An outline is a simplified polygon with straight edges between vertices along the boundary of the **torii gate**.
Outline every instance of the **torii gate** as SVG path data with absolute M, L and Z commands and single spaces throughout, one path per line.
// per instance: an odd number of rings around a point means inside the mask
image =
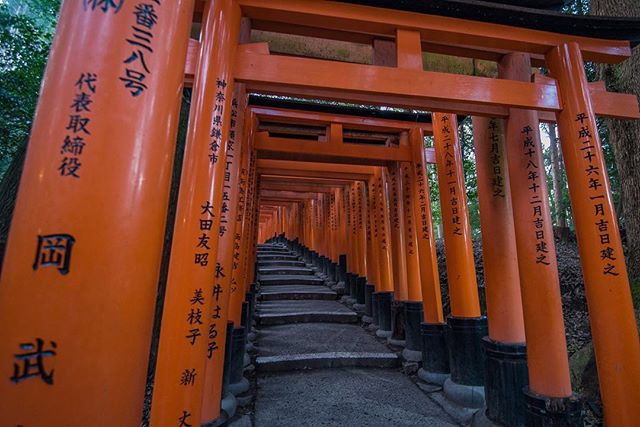
M 0 365 L 10 380 L 0 384 L 2 421 L 10 425 L 54 424 L 69 425 L 138 425 L 142 408 L 160 264 L 180 90 L 186 75 L 193 74 L 194 94 L 168 278 L 165 314 L 175 309 L 175 316 L 164 316 L 158 370 L 167 378 L 156 377 L 151 425 L 207 423 L 219 418 L 224 340 L 231 290 L 226 284 L 210 282 L 218 272 L 216 261 L 230 245 L 218 246 L 227 165 L 243 104 L 243 90 L 436 111 L 433 131 L 444 155 L 454 118 L 450 113 L 508 119 L 506 150 L 510 169 L 523 172 L 512 174 L 514 224 L 523 295 L 530 382 L 528 396 L 532 403 L 556 400 L 570 406 L 571 388 L 568 373 L 557 282 L 537 245 L 552 245 L 546 193 L 534 194 L 540 187 L 539 178 L 528 179 L 526 166 L 540 159 L 537 111 L 546 120 L 558 119 L 584 275 L 606 421 L 612 425 L 634 425 L 634 408 L 640 399 L 640 348 L 618 227 L 596 125 L 596 116 L 639 118 L 637 101 L 625 95 L 607 93 L 587 83 L 582 61 L 617 63 L 631 55 L 629 42 L 568 35 L 417 13 L 327 1 L 235 0 L 154 2 L 146 8 L 123 2 L 64 2 L 34 124 L 0 281 L 0 323 L 5 325 L 0 346 Z M 395 54 L 366 65 L 270 55 L 266 44 L 246 45 L 248 26 L 383 45 L 395 42 Z M 503 68 L 500 80 L 422 71 L 422 49 L 434 45 L 453 54 L 497 58 Z M 530 81 L 531 60 L 546 63 L 552 77 Z M 201 42 L 188 41 L 194 8 L 202 20 Z M 172 359 L 167 353 L 175 347 L 191 349 L 185 359 Z M 250 224 L 239 229 L 255 237 L 256 205 Z M 244 141 L 253 141 L 251 119 L 244 132 Z M 196 310 L 203 312 L 207 325 L 199 326 Z M 518 144 L 528 149 L 519 153 L 511 148 Z M 233 85 L 242 87 L 233 101 Z M 255 173 L 245 178 L 255 184 Z

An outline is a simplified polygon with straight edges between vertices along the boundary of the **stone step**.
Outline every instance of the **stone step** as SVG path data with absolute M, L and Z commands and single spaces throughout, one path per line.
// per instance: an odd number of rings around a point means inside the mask
M 283 285 L 324 285 L 324 280 L 318 276 L 312 275 L 266 275 L 258 274 L 258 280 L 261 285 L 265 286 L 274 285 L 272 286 Z
M 259 374 L 257 380 L 257 396 L 255 402 L 254 421 L 256 427 L 273 426 L 294 426 L 299 427 L 322 426 L 387 426 L 391 427 L 408 426 L 451 427 L 461 425 L 446 413 L 442 406 L 434 402 L 417 388 L 409 378 L 397 369 L 336 368 L 330 369 Z
M 390 368 L 398 366 L 399 362 L 398 356 L 393 353 L 340 352 L 328 352 L 326 353 L 318 353 L 287 355 L 273 356 L 260 356 L 256 358 L 256 367 L 259 372 L 274 371 L 285 371 L 332 368 L 357 367 L 384 368 Z
M 294 253 L 292 252 L 288 249 L 284 248 L 280 249 L 266 249 L 258 250 L 255 252 L 259 255 L 270 255 L 268 254 L 277 255 L 281 254 L 286 255 Z
M 289 254 L 275 254 L 269 253 L 271 254 L 257 254 L 257 257 L 258 261 L 269 260 L 273 260 L 292 261 L 299 260 L 299 257 L 297 255 Z
M 280 285 L 278 286 L 262 286 L 258 298 L 263 301 L 288 300 L 336 300 L 337 294 L 325 286 L 307 285 Z
M 267 267 L 263 267 L 259 268 L 259 274 L 264 275 L 312 275 L 315 273 L 312 269 L 305 267 L 274 266 Z
M 329 323 L 357 323 L 359 319 L 357 314 L 336 301 L 306 300 L 290 300 L 288 301 L 265 301 L 258 304 L 256 312 L 256 319 L 258 324 L 262 326 L 296 323 L 324 322 Z
M 302 354 L 329 353 L 335 352 L 346 353 L 384 353 L 395 354 L 373 336 L 365 332 L 360 325 L 324 323 L 298 323 L 265 327 L 258 330 L 256 337 L 259 343 L 259 356 L 272 356 Z
M 305 267 L 305 262 L 300 260 L 258 260 L 258 268 L 267 267 L 276 267 L 280 266 L 285 267 Z

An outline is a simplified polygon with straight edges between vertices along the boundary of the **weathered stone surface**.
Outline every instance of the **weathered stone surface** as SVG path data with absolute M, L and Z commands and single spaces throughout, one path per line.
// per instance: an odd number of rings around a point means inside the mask
M 255 425 L 259 427 L 286 426 L 452 426 L 459 425 L 437 405 L 424 394 L 405 376 L 395 370 L 352 368 L 336 368 L 323 370 L 270 374 L 266 374 L 258 377 L 258 391 L 255 416 Z
M 259 298 L 262 301 L 289 300 L 336 300 L 337 296 L 336 292 L 322 285 L 280 285 L 278 286 L 262 286 Z
M 258 371 L 287 371 L 329 368 L 350 367 L 392 368 L 398 365 L 399 361 L 398 357 L 393 353 L 341 352 L 328 352 L 326 353 L 319 353 L 297 354 L 257 357 L 256 362 Z
M 272 275 L 312 275 L 314 274 L 313 270 L 305 267 L 289 266 L 270 266 L 266 267 L 259 267 L 259 274 L 263 276 Z
M 259 274 L 258 282 L 259 281 L 261 285 L 267 285 L 265 286 L 274 285 L 321 285 L 325 282 L 320 278 L 314 275 L 265 275 Z

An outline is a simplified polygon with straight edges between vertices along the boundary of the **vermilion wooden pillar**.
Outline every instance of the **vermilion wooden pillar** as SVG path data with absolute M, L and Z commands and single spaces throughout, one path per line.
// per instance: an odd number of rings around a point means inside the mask
M 433 225 L 428 178 L 426 168 L 427 164 L 423 132 L 419 129 L 413 129 L 410 134 L 410 143 L 414 160 L 412 169 L 413 177 L 411 190 L 414 202 L 413 207 L 420 273 L 421 294 L 424 310 L 424 322 L 432 324 L 444 324 L 439 276 L 438 272 L 436 246 L 433 231 Z
M 232 275 L 232 280 L 236 281 L 244 293 L 249 289 L 249 269 L 253 270 L 253 263 L 247 263 L 253 236 L 252 228 L 253 224 L 252 218 L 253 214 L 253 187 L 252 183 L 253 167 L 253 132 L 255 127 L 251 117 L 245 117 L 244 124 L 244 134 L 242 140 L 246 145 L 242 152 L 242 160 L 239 178 L 239 194 L 237 208 L 236 223 L 234 235 L 234 249 Z
M 437 259 L 436 243 L 433 231 L 433 225 L 427 169 L 427 161 L 424 143 L 424 136 L 421 129 L 413 129 L 409 136 L 413 160 L 414 185 L 412 190 L 415 202 L 413 207 L 417 225 L 416 226 L 421 283 L 423 312 L 423 322 L 420 327 L 422 366 L 418 373 L 419 378 L 429 383 L 443 384 L 449 375 L 449 353 L 445 337 L 445 327 Z
M 417 223 L 414 213 L 414 206 L 416 202 L 414 198 L 415 176 L 412 163 L 402 162 L 400 166 L 404 215 L 405 251 L 407 270 L 408 299 L 403 302 L 403 313 L 405 344 L 402 354 L 405 360 L 418 362 L 422 359 L 422 340 L 420 332 L 420 325 L 423 320 L 422 288 L 417 233 Z
M 486 415 L 493 421 L 506 425 L 522 425 L 524 421 L 524 397 L 521 392 L 528 384 L 524 322 L 520 286 L 518 260 L 505 141 L 505 125 L 504 120 L 473 116 L 473 127 L 480 217 L 481 221 L 484 273 L 489 334 L 484 340 L 485 350 L 487 357 L 487 374 L 485 392 L 487 407 Z M 506 377 L 512 378 L 509 382 L 502 381 Z
M 366 194 L 367 206 L 367 242 L 369 261 L 368 281 L 378 290 L 380 287 L 380 278 L 381 250 L 379 224 L 377 210 L 378 199 L 377 188 L 377 180 L 373 175 L 367 182 L 367 190 Z
M 481 224 L 482 230 L 483 257 L 489 330 L 489 338 L 504 343 L 523 343 L 525 339 L 518 266 L 509 177 L 505 145 L 504 124 L 503 120 L 480 117 L 473 117 L 473 124 Z
M 151 414 L 151 426 L 159 426 L 184 417 L 190 423 L 214 420 L 221 415 L 220 408 L 229 290 L 214 285 L 212 278 L 219 274 L 216 263 L 216 254 L 223 196 L 223 185 L 232 106 L 233 83 L 232 66 L 238 40 L 240 17 L 239 7 L 230 0 L 209 2 L 204 16 L 198 65 L 196 71 L 182 177 L 177 209 L 161 329 Z
M 402 190 L 402 204 L 404 240 L 404 250 L 406 262 L 407 288 L 407 297 L 406 301 L 411 301 L 418 302 L 422 301 L 421 284 L 421 279 L 419 267 L 416 229 L 414 215 L 414 202 L 413 198 L 414 176 L 411 163 L 405 162 L 399 163 L 399 177 Z
M 377 181 L 377 217 L 379 226 L 381 255 L 380 266 L 380 292 L 385 292 L 389 293 L 393 292 L 394 286 L 394 280 L 392 256 L 392 250 L 390 232 L 390 219 L 389 215 L 390 209 L 389 196 L 387 188 L 388 184 L 385 173 L 383 168 L 379 167 L 376 170 L 375 177 Z
M 451 303 L 451 313 L 453 317 L 471 318 L 480 316 L 480 311 L 477 287 L 475 267 L 472 248 L 472 240 L 468 214 L 466 192 L 460 143 L 458 137 L 458 125 L 456 116 L 451 114 L 433 113 L 433 124 L 443 224 L 448 285 Z
M 388 184 L 389 201 L 390 229 L 392 253 L 394 288 L 394 299 L 397 301 L 403 301 L 407 300 L 408 296 L 405 253 L 403 249 L 405 246 L 405 236 L 403 231 L 404 215 L 402 200 L 402 191 L 400 179 L 400 168 L 397 163 L 392 166 L 388 167 L 386 172 L 388 176 L 387 180 Z
M 528 357 L 529 388 L 532 393 L 550 398 L 558 398 L 561 403 L 553 405 L 570 411 L 575 410 L 568 398 L 572 395 L 570 379 L 555 247 L 544 164 L 539 132 L 539 120 L 536 112 L 516 109 L 511 109 L 507 127 L 507 142 L 506 147 L 511 185 L 514 218 Z M 525 81 L 530 80 L 531 66 L 528 54 L 509 54 L 504 57 L 499 65 L 500 77 Z
M 355 203 L 351 205 L 354 209 L 354 218 L 356 231 L 357 247 L 357 272 L 360 277 L 366 277 L 367 273 L 367 258 L 365 221 L 364 223 L 363 207 L 364 187 L 361 181 L 357 181 L 353 184 Z
M 119 8 L 67 1 L 63 4 L 34 120 L 7 246 L 0 285 L 0 317 L 2 321 L 0 351 L 3 373 L 0 388 L 0 425 L 101 425 L 106 413 L 113 425 L 135 425 L 140 423 L 161 255 L 186 52 L 194 1 L 188 0 L 152 5 L 146 14 L 137 13 L 135 2 L 127 2 Z M 151 35 L 140 46 L 130 40 L 143 32 Z
M 238 219 L 241 182 L 240 172 L 243 158 L 248 150 L 247 142 L 244 138 L 243 126 L 244 122 L 244 112 L 247 100 L 243 87 L 239 85 L 235 87 L 230 122 L 230 134 L 227 146 L 227 152 L 223 185 L 223 195 L 221 209 L 221 217 L 218 235 L 219 235 L 216 270 L 219 270 L 216 281 L 225 289 L 230 289 L 230 300 L 228 312 L 228 319 L 234 323 L 235 327 L 240 327 L 241 306 L 244 299 L 244 289 L 240 289 L 237 280 L 233 280 L 234 247 L 236 224 L 242 221 Z
M 465 406 L 478 407 L 483 405 L 483 396 L 477 388 L 484 385 L 484 351 L 481 340 L 487 333 L 486 318 L 481 316 L 479 302 L 470 226 L 468 212 L 461 148 L 458 136 L 458 125 L 456 116 L 451 114 L 433 113 L 433 124 L 444 236 L 447 277 L 451 308 L 451 315 L 447 320 L 450 329 L 449 338 L 451 379 L 445 382 L 445 394 L 456 402 Z
M 640 405 L 640 346 L 622 245 L 605 162 L 603 155 L 580 48 L 576 43 L 568 43 L 551 50 L 546 56 L 552 74 L 558 81 L 559 90 L 564 108 L 557 116 L 572 205 L 584 278 L 601 393 L 603 400 L 606 424 L 614 426 L 631 426 L 637 424 L 637 411 Z

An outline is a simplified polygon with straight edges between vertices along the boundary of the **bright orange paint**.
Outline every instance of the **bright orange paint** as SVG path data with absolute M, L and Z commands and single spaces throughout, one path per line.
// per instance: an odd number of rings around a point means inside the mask
M 503 120 L 473 117 L 473 126 L 480 216 L 481 222 L 484 272 L 489 332 L 490 339 L 501 342 L 512 343 L 525 341 L 524 323 L 513 215 L 510 184 L 505 145 L 505 125 Z
M 411 132 L 409 140 L 414 158 L 412 172 L 414 176 L 412 190 L 414 201 L 413 208 L 415 223 L 420 273 L 421 290 L 425 322 L 433 324 L 444 322 L 438 269 L 435 237 L 433 233 L 433 225 L 428 178 L 426 168 L 426 153 L 424 149 L 424 140 L 422 131 L 416 129 Z
M 180 417 L 186 417 L 195 423 L 202 419 L 210 421 L 219 417 L 227 314 L 228 288 L 213 297 L 213 280 L 216 270 L 216 252 L 222 200 L 227 144 L 230 127 L 233 82 L 231 66 L 239 31 L 239 12 L 229 0 L 211 3 L 202 31 L 201 58 L 196 70 L 185 156 L 174 231 L 161 330 L 151 414 L 151 426 L 174 425 Z M 212 124 L 214 116 L 214 104 L 224 108 L 221 117 L 220 138 L 212 137 Z M 181 378 L 186 371 L 196 374 L 192 386 L 181 385 Z M 210 325 L 215 325 L 217 337 L 209 338 Z M 215 342 L 218 348 L 208 353 L 208 345 Z M 218 93 L 224 94 L 224 99 L 216 98 Z M 218 319 L 212 319 L 212 313 L 219 314 Z M 221 310 L 211 311 L 219 305 Z M 211 148 L 213 142 L 218 146 Z
M 637 412 L 640 405 L 640 346 L 623 251 L 608 177 L 580 51 L 577 45 L 571 43 L 562 45 L 552 50 L 547 56 L 550 69 L 558 81 L 564 103 L 564 110 L 557 115 L 560 132 L 563 156 L 565 162 L 584 278 L 601 393 L 604 405 L 606 424 L 614 426 L 632 426 L 637 424 Z
M 546 180 L 536 112 L 513 109 L 507 127 L 507 140 L 506 147 L 510 177 L 518 259 L 528 356 L 529 386 L 532 391 L 545 396 L 566 397 L 572 395 L 568 361 L 555 249 Z M 500 66 L 500 75 L 504 78 L 527 79 L 531 68 L 527 57 L 521 54 L 506 55 Z
M 238 218 L 241 186 L 240 175 L 243 160 L 249 148 L 248 143 L 244 137 L 244 121 L 247 98 L 242 85 L 237 85 L 234 89 L 234 101 L 238 106 L 232 106 L 232 115 L 231 130 L 235 138 L 229 138 L 223 187 L 223 197 L 219 233 L 223 235 L 219 237 L 216 269 L 220 268 L 220 273 L 216 275 L 218 283 L 225 289 L 231 289 L 228 313 L 228 320 L 234 322 L 234 327 L 240 327 L 242 303 L 245 298 L 244 288 L 233 275 L 234 265 L 236 270 L 240 255 L 234 247 L 236 240 L 235 232 L 237 223 L 241 223 L 242 219 Z
M 392 241 L 390 235 L 390 219 L 389 217 L 390 207 L 387 176 L 383 168 L 376 168 L 375 177 L 377 180 L 377 216 L 379 227 L 381 249 L 380 270 L 380 288 L 375 290 L 381 292 L 390 292 L 394 290 L 394 282 Z
M 433 113 L 435 144 L 444 236 L 447 271 L 447 277 L 451 303 L 451 315 L 457 317 L 480 317 L 480 311 L 474 260 L 472 249 L 472 240 L 468 216 L 466 192 L 462 162 L 461 148 L 459 142 L 456 116 L 451 114 Z
M 401 182 L 399 177 L 400 173 L 400 167 L 398 163 L 394 163 L 391 167 L 386 168 L 389 196 L 391 245 L 392 249 L 394 298 L 397 301 L 408 301 L 407 273 L 405 250 L 404 216 L 402 190 Z
M 166 218 L 166 212 L 193 1 L 183 0 L 153 6 L 158 20 L 144 29 L 153 31 L 153 54 L 144 55 L 150 73 L 144 73 L 145 90 L 123 81 L 140 70 L 140 62 L 123 63 L 137 49 L 127 42 L 135 25 L 134 2 L 125 2 L 118 12 L 91 7 L 80 1 L 63 1 L 57 32 L 51 51 L 34 120 L 4 260 L 0 289 L 1 341 L 0 424 L 8 426 L 65 425 L 138 425 L 141 417 Z M 42 374 L 24 378 L 23 374 L 37 374 L 35 357 L 17 361 L 15 354 L 44 351 Z M 66 136 L 71 142 L 86 144 L 73 147 L 65 143 Z
M 403 162 L 399 164 L 399 170 L 400 174 L 399 179 L 402 190 L 403 220 L 404 220 L 403 229 L 405 238 L 403 250 L 405 251 L 407 283 L 407 301 L 422 301 L 421 280 L 416 229 L 416 222 L 414 218 L 414 202 L 413 198 L 414 176 L 411 162 Z

